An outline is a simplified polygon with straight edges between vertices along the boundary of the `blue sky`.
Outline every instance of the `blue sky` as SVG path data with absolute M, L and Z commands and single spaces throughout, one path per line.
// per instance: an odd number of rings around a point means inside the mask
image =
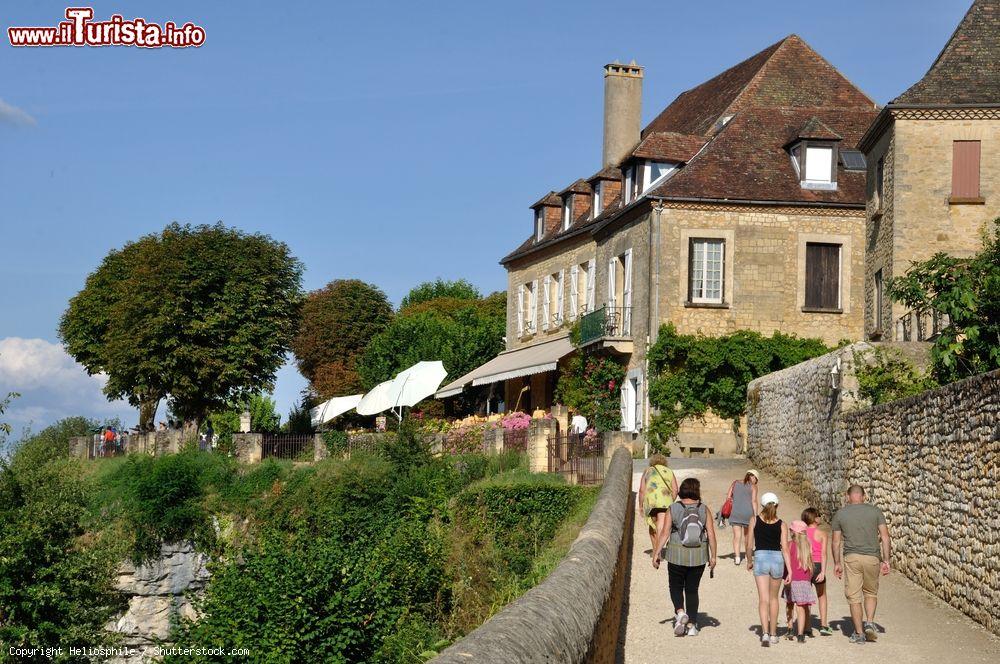
M 285 241 L 306 266 L 305 285 L 310 290 L 337 278 L 355 277 L 380 285 L 396 303 L 413 284 L 438 277 L 466 278 L 486 292 L 505 288 L 504 272 L 496 261 L 531 233 L 529 205 L 544 193 L 599 170 L 601 149 L 602 65 L 616 59 L 646 66 L 642 117 L 647 122 L 675 96 L 791 33 L 797 33 L 879 103 L 885 103 L 923 75 L 970 4 L 970 0 L 840 1 L 836 5 L 769 0 L 627 4 L 600 2 L 336 2 L 92 2 L 97 21 L 116 13 L 160 23 L 192 21 L 206 28 L 206 44 L 198 49 L 75 48 L 13 49 L 6 41 L 7 26 L 58 24 L 65 2 L 4 2 L 0 64 L 0 389 L 24 392 L 8 416 L 15 426 L 40 426 L 74 413 L 136 420 L 131 409 L 102 401 L 98 379 L 88 379 L 55 345 L 58 320 L 66 304 L 109 249 L 175 221 L 197 223 L 223 222 Z M 276 399 L 285 414 L 305 382 L 288 366 L 278 376 Z

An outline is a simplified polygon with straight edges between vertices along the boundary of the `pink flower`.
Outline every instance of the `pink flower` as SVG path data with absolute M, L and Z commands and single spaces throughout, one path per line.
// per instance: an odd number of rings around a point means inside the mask
M 615 382 L 614 380 L 610 380 L 608 384 L 608 389 L 612 389 L 612 391 L 615 387 Z

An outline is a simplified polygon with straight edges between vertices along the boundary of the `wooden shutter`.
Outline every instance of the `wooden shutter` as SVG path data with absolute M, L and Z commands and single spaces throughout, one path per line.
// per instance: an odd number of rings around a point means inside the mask
M 694 269 L 695 245 L 695 239 L 689 239 L 688 252 L 688 302 L 693 302 L 695 297 Z
M 565 276 L 565 269 L 560 269 L 559 278 L 557 286 L 557 314 L 560 325 L 563 321 L 564 313 L 564 294 L 565 290 L 564 286 Z
M 537 329 L 538 289 L 538 280 L 536 279 L 532 281 L 530 309 L 530 320 L 529 329 L 533 332 Z
M 579 265 L 572 265 L 570 272 L 570 319 L 575 320 L 578 314 L 578 308 L 579 286 L 578 282 L 579 274 Z
M 840 256 L 841 246 L 837 244 L 808 243 L 806 247 L 806 293 L 805 304 L 806 308 L 827 309 L 840 309 Z
M 550 275 L 546 275 L 543 282 L 543 315 L 541 328 L 543 331 L 549 329 L 549 322 L 551 314 L 550 307 L 550 291 L 551 277 Z
M 596 258 L 591 258 L 588 263 L 586 290 L 586 301 L 587 311 L 590 312 L 594 310 L 595 306 L 595 294 L 596 272 Z
M 630 332 L 631 309 L 632 297 L 632 249 L 627 249 L 624 255 L 624 270 L 622 326 L 621 334 L 628 335 Z
M 517 332 L 519 337 L 523 335 L 524 331 L 524 292 L 525 288 L 523 283 L 519 285 L 517 293 Z
M 953 141 L 952 199 L 980 199 L 980 167 L 981 145 L 980 141 Z

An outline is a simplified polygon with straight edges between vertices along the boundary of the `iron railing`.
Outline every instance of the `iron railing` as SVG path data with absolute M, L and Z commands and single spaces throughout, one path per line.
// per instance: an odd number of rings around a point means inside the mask
M 261 458 L 271 458 L 312 461 L 314 454 L 314 434 L 307 434 L 263 433 L 261 447 Z
M 568 433 L 563 433 L 549 437 L 547 442 L 548 454 L 548 472 L 561 474 L 571 484 L 591 485 L 604 483 L 605 463 L 603 447 L 603 436 Z
M 930 312 L 910 311 L 896 320 L 896 336 L 898 341 L 933 341 L 950 322 L 948 316 L 935 310 Z
M 612 307 L 606 306 L 584 315 L 580 319 L 580 341 L 581 345 L 606 337 L 629 337 L 630 327 L 631 307 Z

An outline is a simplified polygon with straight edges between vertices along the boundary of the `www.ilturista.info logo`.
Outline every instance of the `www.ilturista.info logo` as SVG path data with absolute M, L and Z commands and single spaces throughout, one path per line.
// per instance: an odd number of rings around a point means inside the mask
M 134 46 L 144 48 L 175 48 L 198 47 L 205 43 L 206 35 L 204 28 L 189 22 L 179 27 L 171 20 L 161 26 L 138 17 L 128 21 L 116 13 L 107 21 L 92 21 L 94 14 L 93 7 L 70 7 L 65 10 L 66 20 L 53 27 L 11 27 L 7 29 L 10 45 L 17 47 L 93 46 Z

